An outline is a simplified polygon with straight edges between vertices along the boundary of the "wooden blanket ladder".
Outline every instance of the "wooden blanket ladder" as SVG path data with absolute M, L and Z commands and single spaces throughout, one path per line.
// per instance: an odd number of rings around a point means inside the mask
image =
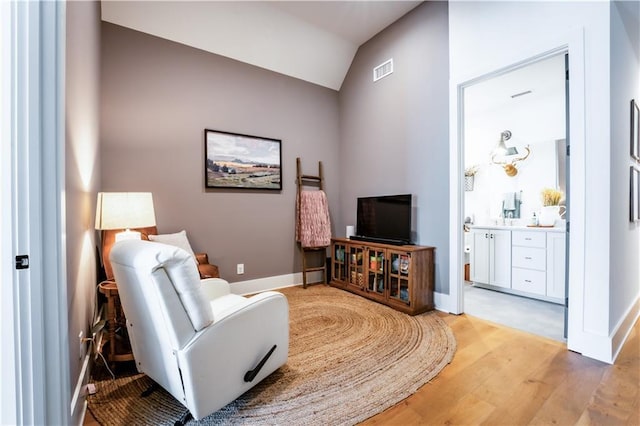
M 307 273 L 321 271 L 323 278 L 322 284 L 327 284 L 326 261 L 326 247 L 303 247 L 300 245 L 302 256 L 302 264 L 303 288 L 306 288 L 308 283 L 307 277 Z M 308 175 L 302 173 L 301 159 L 297 156 L 296 160 L 297 204 L 297 212 L 300 212 L 300 205 L 301 193 L 303 186 L 315 186 L 320 190 L 324 190 L 323 166 L 321 161 L 318 162 L 318 175 Z M 307 256 L 307 255 L 321 253 L 322 255 L 322 266 L 309 266 Z

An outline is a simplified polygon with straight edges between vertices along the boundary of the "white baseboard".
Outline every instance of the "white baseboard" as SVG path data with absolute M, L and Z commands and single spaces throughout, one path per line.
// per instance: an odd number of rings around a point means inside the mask
M 260 292 L 299 285 L 303 283 L 302 272 L 298 273 L 288 274 L 243 281 L 230 283 L 232 293 L 240 295 L 254 294 Z M 317 272 L 312 272 L 307 275 L 310 283 L 320 282 L 323 277 L 322 271 L 315 271 Z
M 446 294 L 437 292 L 434 292 L 434 303 L 435 309 L 447 313 L 453 313 L 455 310 L 452 305 L 452 298 L 450 294 Z
M 612 358 L 612 362 L 616 362 L 615 361 L 633 327 L 640 316 L 640 297 L 638 297 L 630 307 L 627 312 L 616 326 L 612 333 L 610 338 L 611 340 Z
M 581 336 L 582 342 L 581 346 L 578 348 L 569 347 L 570 350 L 576 350 L 583 355 L 609 364 L 613 364 L 640 315 L 640 297 L 638 297 L 631 305 L 627 311 L 613 329 L 608 335 L 603 335 L 586 332 Z
M 265 291 L 294 286 L 302 284 L 302 273 L 295 273 L 283 275 L 230 283 L 232 293 L 240 295 L 254 294 Z M 450 304 L 450 295 L 434 292 L 434 301 L 435 309 L 448 313 L 452 312 Z M 309 282 L 313 283 L 322 281 L 323 275 L 321 271 L 308 273 Z
M 87 351 L 84 357 L 83 363 L 72 397 L 70 407 L 70 419 L 78 419 L 78 422 L 74 422 L 79 426 L 81 426 L 83 423 L 87 407 L 85 389 L 86 391 L 86 386 L 89 380 L 89 367 L 91 355 L 91 351 Z

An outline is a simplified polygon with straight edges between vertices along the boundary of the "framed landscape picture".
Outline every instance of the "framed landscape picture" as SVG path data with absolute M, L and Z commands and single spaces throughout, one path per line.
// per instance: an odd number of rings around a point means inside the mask
M 268 190 L 282 190 L 281 140 L 269 138 L 205 129 L 204 135 L 205 143 L 205 188 L 263 189 Z
M 637 161 L 640 161 L 640 108 L 635 100 L 631 100 L 631 117 L 630 142 L 631 148 L 630 152 L 632 157 Z

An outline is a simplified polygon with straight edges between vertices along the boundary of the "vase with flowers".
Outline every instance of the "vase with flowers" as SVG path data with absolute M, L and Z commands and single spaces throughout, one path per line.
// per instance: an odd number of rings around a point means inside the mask
M 555 226 L 556 221 L 560 220 L 565 213 L 566 209 L 564 206 L 559 205 L 563 195 L 562 191 L 551 188 L 544 188 L 541 192 L 543 206 L 539 216 L 539 226 Z M 560 212 L 561 208 L 565 209 L 564 211 Z

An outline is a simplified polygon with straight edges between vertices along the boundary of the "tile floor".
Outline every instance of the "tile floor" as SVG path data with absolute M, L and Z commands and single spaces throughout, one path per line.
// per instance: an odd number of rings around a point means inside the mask
M 467 314 L 483 319 L 560 341 L 565 342 L 564 333 L 564 307 L 560 305 L 499 292 L 476 287 L 469 283 L 465 283 L 464 309 Z

